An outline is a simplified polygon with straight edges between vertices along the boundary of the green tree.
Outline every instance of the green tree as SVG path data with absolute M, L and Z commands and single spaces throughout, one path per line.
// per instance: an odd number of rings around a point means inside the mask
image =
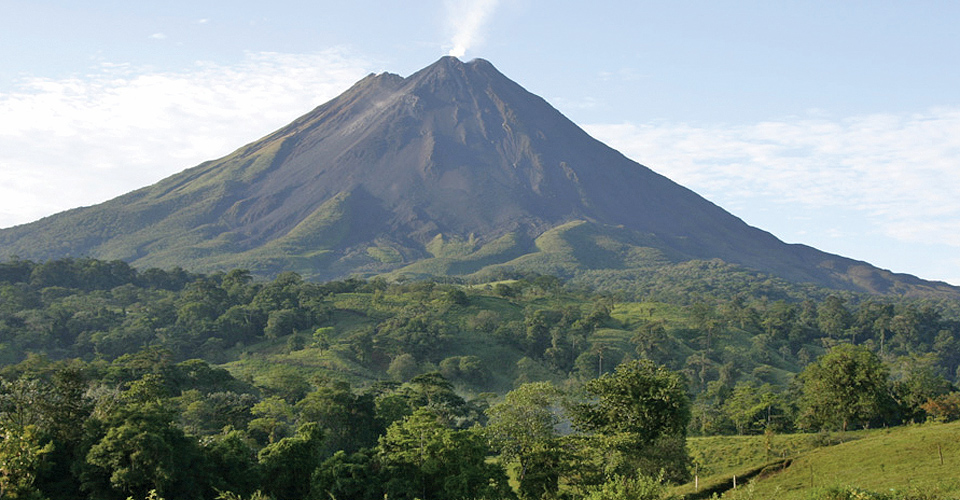
M 86 396 L 87 384 L 79 366 L 72 364 L 66 367 L 57 369 L 52 375 L 45 389 L 41 403 L 37 409 L 42 415 L 39 432 L 53 447 L 53 451 L 44 455 L 44 465 L 37 477 L 37 482 L 47 497 L 54 498 L 75 498 L 81 495 L 79 482 L 71 470 L 80 449 L 83 435 L 83 423 L 90 417 L 93 407 L 90 399 Z
M 798 404 L 800 408 L 800 424 L 808 428 L 833 429 L 847 430 L 851 425 L 867 426 L 880 417 L 885 405 L 889 402 L 888 387 L 888 372 L 876 355 L 865 347 L 843 344 L 834 348 L 804 369 L 799 375 L 801 386 L 801 396 Z
M 175 414 L 160 401 L 138 402 L 125 403 L 106 417 L 105 430 L 86 453 L 85 464 L 81 473 L 82 488 L 90 493 L 92 498 L 108 500 L 125 498 L 129 496 L 144 497 L 152 490 L 169 497 L 187 499 L 200 497 L 200 490 L 197 480 L 199 453 L 197 444 L 185 436 L 179 428 L 173 425 Z
M 759 387 L 749 382 L 740 382 L 735 386 L 731 395 L 725 402 L 723 406 L 723 411 L 735 425 L 739 435 L 757 433 L 771 426 L 771 419 L 774 414 L 779 412 L 773 408 L 778 405 L 778 398 L 772 386 L 765 384 Z
M 503 401 L 489 408 L 487 412 L 489 419 L 485 431 L 494 448 L 499 451 L 500 458 L 506 465 L 517 463 L 516 479 L 519 484 L 520 497 L 526 499 L 536 499 L 553 496 L 557 493 L 561 474 L 563 453 L 559 443 L 559 435 L 557 428 L 560 423 L 561 391 L 545 381 L 525 384 L 506 394 Z
M 0 498 L 15 500 L 41 500 L 43 496 L 35 484 L 39 467 L 43 456 L 53 450 L 53 444 L 42 445 L 33 425 L 20 428 L 10 428 L 4 425 L 0 425 Z
M 846 331 L 851 325 L 853 321 L 853 317 L 844 304 L 844 299 L 834 295 L 830 295 L 818 308 L 817 313 L 817 324 L 820 330 L 832 339 L 838 339 L 842 338 Z
M 196 390 L 186 390 L 176 399 L 180 407 L 180 421 L 186 431 L 195 435 L 205 435 L 218 433 L 226 427 L 245 429 L 253 418 L 252 408 L 259 402 L 255 395 L 228 391 L 215 392 L 206 394 Z
M 668 480 L 679 481 L 686 478 L 689 459 L 684 444 L 691 413 L 684 380 L 682 376 L 648 360 L 620 364 L 614 372 L 588 382 L 585 387 L 585 401 L 571 406 L 572 421 L 577 428 L 595 436 L 586 453 L 597 455 L 605 474 L 652 475 L 664 469 Z
M 277 276 L 274 280 L 261 288 L 251 301 L 251 305 L 266 313 L 273 311 L 287 309 L 296 309 L 299 305 L 299 297 L 301 289 L 304 283 L 302 277 L 294 272 L 283 272 Z
M 542 357 L 545 350 L 551 347 L 551 329 L 562 319 L 562 315 L 559 311 L 546 309 L 526 310 L 525 318 L 526 336 L 525 341 L 527 354 L 532 357 L 537 358 Z
M 922 406 L 928 401 L 953 391 L 953 386 L 937 372 L 934 354 L 924 356 L 910 356 L 899 359 L 892 377 L 892 395 L 898 407 L 900 419 L 905 422 L 923 422 L 928 416 Z
M 302 422 L 316 422 L 325 431 L 324 454 L 326 458 L 341 449 L 349 454 L 363 448 L 375 446 L 382 430 L 376 418 L 376 408 L 372 394 L 354 395 L 348 383 L 343 382 L 329 381 L 319 387 L 295 405 Z
M 651 442 L 661 435 L 684 434 L 690 416 L 689 401 L 686 395 L 686 386 L 682 376 L 648 360 L 620 364 L 613 374 L 607 374 L 586 384 L 585 388 L 588 401 L 574 406 L 574 422 L 578 427 L 587 431 L 606 433 L 625 432 L 636 433 L 644 442 Z
M 323 438 L 322 428 L 317 423 L 307 423 L 300 427 L 295 436 L 285 438 L 262 449 L 257 456 L 262 475 L 264 490 L 275 498 L 282 499 L 306 499 L 310 493 L 312 474 L 321 463 L 321 449 Z
M 402 353 L 392 360 L 387 370 L 387 374 L 394 380 L 404 382 L 413 378 L 419 373 L 419 369 L 417 361 L 415 357 L 408 353 Z
M 436 414 L 427 409 L 420 409 L 413 414 L 391 425 L 380 439 L 378 453 L 385 472 L 384 492 L 389 498 L 430 500 L 489 499 L 511 498 L 512 494 L 504 470 L 499 465 L 487 462 L 488 448 L 482 436 L 473 430 L 455 431 L 445 426 Z
M 286 309 L 272 310 L 268 313 L 266 325 L 264 328 L 264 335 L 268 338 L 274 339 L 291 334 L 298 328 L 302 328 L 305 324 L 300 309 Z
M 666 489 L 662 482 L 661 478 L 653 477 L 641 477 L 635 478 L 620 476 L 614 476 L 602 484 L 585 489 L 584 500 L 659 500 L 665 497 Z
M 705 390 L 697 394 L 691 408 L 691 430 L 700 435 L 711 435 L 724 434 L 734 430 L 734 426 L 724 409 L 724 405 L 732 393 L 732 388 L 726 383 L 718 380 L 708 382 Z
M 402 387 L 402 391 L 406 396 L 411 409 L 428 408 L 437 415 L 449 427 L 461 426 L 470 422 L 463 422 L 468 409 L 466 401 L 455 392 L 453 385 L 438 372 L 429 372 L 415 377 Z
M 323 462 L 313 475 L 311 491 L 314 499 L 319 500 L 323 499 L 382 500 L 384 496 L 382 484 L 386 479 L 379 474 L 380 465 L 375 450 L 369 449 L 349 454 L 339 451 Z
M 276 397 L 270 397 L 263 400 L 252 407 L 251 412 L 256 418 L 249 422 L 248 427 L 251 433 L 259 433 L 266 438 L 269 443 L 274 443 L 278 438 L 287 434 L 294 419 L 293 407 L 282 398 Z
M 322 356 L 323 351 L 329 349 L 332 336 L 336 333 L 336 328 L 329 326 L 327 327 L 318 327 L 314 332 L 312 336 L 313 341 L 311 346 L 318 348 Z
M 202 450 L 205 457 L 206 473 L 210 486 L 214 489 L 220 491 L 229 491 L 243 495 L 253 494 L 260 486 L 261 478 L 257 458 L 257 454 L 249 437 L 242 431 L 229 429 L 220 434 L 206 441 Z

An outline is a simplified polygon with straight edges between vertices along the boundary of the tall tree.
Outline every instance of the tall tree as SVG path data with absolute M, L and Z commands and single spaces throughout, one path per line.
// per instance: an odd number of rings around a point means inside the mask
M 434 500 L 499 499 L 512 497 L 505 471 L 499 465 L 486 461 L 489 450 L 482 436 L 474 430 L 453 431 L 444 425 L 436 413 L 422 407 L 412 415 L 392 424 L 381 438 L 378 448 L 379 457 L 388 478 L 384 484 L 384 493 L 388 498 Z
M 771 418 L 774 413 L 774 407 L 778 405 L 778 398 L 772 386 L 768 384 L 758 387 L 754 383 L 746 382 L 740 382 L 734 387 L 731 395 L 725 402 L 723 406 L 724 413 L 729 417 L 736 427 L 738 434 L 752 433 L 759 432 L 771 425 Z
M 307 423 L 299 428 L 295 436 L 284 438 L 277 442 L 269 445 L 259 452 L 258 457 L 262 475 L 264 490 L 275 498 L 282 499 L 305 499 L 310 494 L 311 476 L 321 463 L 321 447 L 323 439 L 323 430 L 317 423 Z
M 686 384 L 682 376 L 648 360 L 620 364 L 615 371 L 587 383 L 585 387 L 585 402 L 573 405 L 571 409 L 573 423 L 576 427 L 597 437 L 605 474 L 637 474 L 654 475 L 665 469 L 666 479 L 678 481 L 686 478 L 689 459 L 685 447 L 686 430 L 691 417 L 690 404 L 686 392 Z
M 42 445 L 33 425 L 22 428 L 10 427 L 0 423 L 0 498 L 15 500 L 42 500 L 43 496 L 35 483 L 43 455 L 49 453 L 53 448 L 52 444 Z
M 560 423 L 561 391 L 545 381 L 525 384 L 507 394 L 502 402 L 486 410 L 489 417 L 486 433 L 492 444 L 499 452 L 500 459 L 507 464 L 517 463 L 516 479 L 519 484 L 520 497 L 526 499 L 536 499 L 553 496 L 558 490 L 563 460 L 563 453 L 559 443 L 557 427 Z
M 851 325 L 853 319 L 851 314 L 844 304 L 846 300 L 835 295 L 831 295 L 817 308 L 817 324 L 820 330 L 834 340 L 841 339 Z
M 302 422 L 315 422 L 323 428 L 325 433 L 324 452 L 325 458 L 340 450 L 349 454 L 364 448 L 375 446 L 382 429 L 376 418 L 376 407 L 372 394 L 355 395 L 346 382 L 328 381 L 309 394 L 295 405 Z
M 801 424 L 811 428 L 829 428 L 846 430 L 851 426 L 868 426 L 870 422 L 880 417 L 885 405 L 889 402 L 887 370 L 876 355 L 865 347 L 843 344 L 836 347 L 805 368 L 799 376 L 802 394 L 799 402 Z
M 107 417 L 105 431 L 87 452 L 81 474 L 82 486 L 92 498 L 105 500 L 144 497 L 152 490 L 167 497 L 187 499 L 199 498 L 201 491 L 197 482 L 199 451 L 196 443 L 185 436 L 179 428 L 173 425 L 174 415 L 162 402 L 152 401 L 125 404 Z

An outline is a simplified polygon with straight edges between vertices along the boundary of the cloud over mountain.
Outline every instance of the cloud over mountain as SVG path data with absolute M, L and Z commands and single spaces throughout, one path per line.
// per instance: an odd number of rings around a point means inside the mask
M 168 72 L 126 65 L 101 64 L 89 73 L 61 79 L 33 77 L 23 79 L 13 92 L 0 94 L 0 198 L 10 201 L 0 209 L 0 228 L 26 222 L 57 211 L 98 202 L 159 179 L 208 158 L 223 155 L 235 147 L 239 138 L 254 139 L 282 125 L 306 110 L 338 94 L 365 73 L 366 62 L 349 57 L 343 51 L 334 50 L 313 54 L 249 53 L 239 64 L 231 66 L 198 62 L 190 72 Z

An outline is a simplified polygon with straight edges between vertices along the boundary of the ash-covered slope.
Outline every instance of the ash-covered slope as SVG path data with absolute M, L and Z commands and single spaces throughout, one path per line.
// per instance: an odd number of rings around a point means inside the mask
M 223 158 L 202 164 L 150 186 L 96 206 L 72 210 L 33 223 L 0 231 L 0 253 L 35 259 L 86 255 L 127 260 L 141 267 L 178 265 L 200 270 L 242 266 L 267 275 L 291 268 L 316 279 L 410 268 L 445 273 L 467 273 L 495 264 L 521 265 L 528 254 L 545 252 L 542 235 L 573 222 L 594 228 L 592 241 L 615 239 L 617 248 L 646 248 L 673 262 L 689 259 L 720 259 L 792 280 L 867 291 L 907 293 L 918 289 L 957 293 L 954 288 L 880 270 L 865 264 L 797 245 L 788 245 L 745 223 L 687 189 L 630 160 L 591 137 L 548 104 L 499 73 L 489 62 L 480 59 L 466 63 L 448 56 L 406 78 L 387 73 L 365 77 L 345 93 L 276 132 Z M 591 249 L 572 249 L 589 266 Z M 615 266 L 631 266 L 637 261 L 617 257 Z M 577 247 L 575 239 L 563 245 Z

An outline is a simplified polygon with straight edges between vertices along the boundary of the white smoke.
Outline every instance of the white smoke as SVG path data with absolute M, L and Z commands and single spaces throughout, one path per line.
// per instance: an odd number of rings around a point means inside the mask
M 481 29 L 497 6 L 499 0 L 463 0 L 459 1 L 447 1 L 450 25 L 454 33 L 451 41 L 453 46 L 448 53 L 448 55 L 461 58 L 470 47 L 481 40 Z

